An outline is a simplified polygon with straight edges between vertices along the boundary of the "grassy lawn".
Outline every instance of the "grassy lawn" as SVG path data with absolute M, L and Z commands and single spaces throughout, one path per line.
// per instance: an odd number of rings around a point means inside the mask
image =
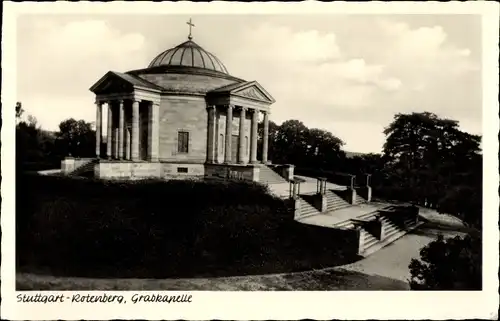
M 198 290 L 221 291 L 286 291 L 290 290 L 311 291 L 356 290 L 408 290 L 408 283 L 386 277 L 366 274 L 335 268 L 328 268 L 321 270 L 284 274 L 233 277 L 211 278 L 177 279 L 97 279 L 75 278 L 56 277 L 27 274 L 18 274 L 16 282 L 17 290 L 110 290 L 114 291 L 143 290 L 147 291 L 172 290 L 194 291 Z

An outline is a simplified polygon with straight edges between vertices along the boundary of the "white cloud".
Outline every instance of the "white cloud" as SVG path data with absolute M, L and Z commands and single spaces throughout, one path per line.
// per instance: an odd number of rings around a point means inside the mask
M 65 90 L 73 94 L 84 88 L 88 88 L 101 77 L 103 73 L 111 69 L 125 69 L 136 68 L 143 65 L 145 41 L 144 36 L 138 33 L 131 33 L 125 34 L 112 27 L 102 20 L 85 20 L 60 24 L 39 22 L 35 24 L 37 35 L 32 35 L 29 41 L 24 41 L 18 50 L 18 66 L 22 73 L 19 91 L 23 93 L 27 91 L 39 94 L 58 93 L 64 95 Z
M 115 70 L 119 71 L 142 67 L 144 59 L 146 40 L 140 33 L 124 33 L 108 24 L 105 20 L 84 20 L 65 23 L 53 23 L 46 20 L 35 20 L 32 25 L 33 34 L 21 34 L 18 49 L 18 96 L 27 110 L 36 117 L 43 126 L 54 130 L 61 121 L 67 118 L 86 116 L 87 121 L 92 121 L 95 114 L 93 107 L 94 97 L 88 90 L 107 70 Z

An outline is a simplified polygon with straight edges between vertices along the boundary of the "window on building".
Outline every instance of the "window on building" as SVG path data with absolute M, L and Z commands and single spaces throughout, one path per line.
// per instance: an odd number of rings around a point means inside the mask
M 188 173 L 188 168 L 182 167 L 178 167 L 177 170 L 178 173 Z
M 181 153 L 188 153 L 189 149 L 188 150 L 189 144 L 189 132 L 181 131 L 179 132 L 178 133 L 178 152 Z
M 248 149 L 249 151 L 248 146 L 249 148 L 248 144 L 249 146 L 248 141 L 248 136 L 245 136 L 245 156 L 248 156 Z

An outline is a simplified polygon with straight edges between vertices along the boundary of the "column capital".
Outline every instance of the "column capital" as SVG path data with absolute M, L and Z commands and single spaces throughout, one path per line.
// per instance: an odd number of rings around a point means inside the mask
M 97 100 L 93 103 L 98 106 L 101 106 L 106 102 L 101 100 Z
M 240 110 L 243 111 L 247 112 L 246 111 L 250 108 L 244 106 L 240 106 Z
M 232 109 L 231 110 L 235 108 L 235 105 L 229 104 L 230 105 L 226 105 L 228 109 Z
M 116 100 L 119 104 L 123 104 L 124 103 L 124 99 L 118 99 Z
M 205 108 L 210 111 L 211 111 L 216 109 L 216 105 L 209 105 Z

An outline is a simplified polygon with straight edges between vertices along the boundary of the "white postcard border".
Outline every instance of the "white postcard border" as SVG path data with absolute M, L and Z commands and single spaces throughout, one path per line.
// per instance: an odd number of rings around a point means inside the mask
M 320 3 L 309 1 L 298 3 L 228 3 L 224 2 L 198 3 L 183 2 L 171 3 L 132 2 L 92 3 L 87 2 L 19 3 L 4 2 L 2 45 L 2 105 L 2 148 L 2 264 L 1 268 L 2 316 L 7 319 L 144 319 L 301 319 L 305 318 L 318 319 L 446 319 L 491 318 L 497 317 L 498 299 L 498 211 L 499 205 L 498 192 L 498 71 L 499 5 L 493 2 L 412 2 Z M 15 281 L 15 207 L 14 196 L 15 124 L 14 107 L 16 100 L 16 15 L 29 14 L 87 14 L 91 13 L 138 14 L 244 14 L 327 14 L 403 14 L 479 14 L 483 16 L 483 123 L 484 155 L 483 206 L 484 210 L 483 291 L 477 292 L 350 292 L 346 291 L 326 292 L 212 292 L 208 291 L 171 293 L 191 294 L 193 303 L 186 304 L 70 304 L 20 304 L 16 300 Z M 131 292 L 105 292 L 109 294 L 122 294 L 130 298 Z M 103 293 L 92 290 L 92 294 Z M 64 292 L 69 295 L 74 292 Z

